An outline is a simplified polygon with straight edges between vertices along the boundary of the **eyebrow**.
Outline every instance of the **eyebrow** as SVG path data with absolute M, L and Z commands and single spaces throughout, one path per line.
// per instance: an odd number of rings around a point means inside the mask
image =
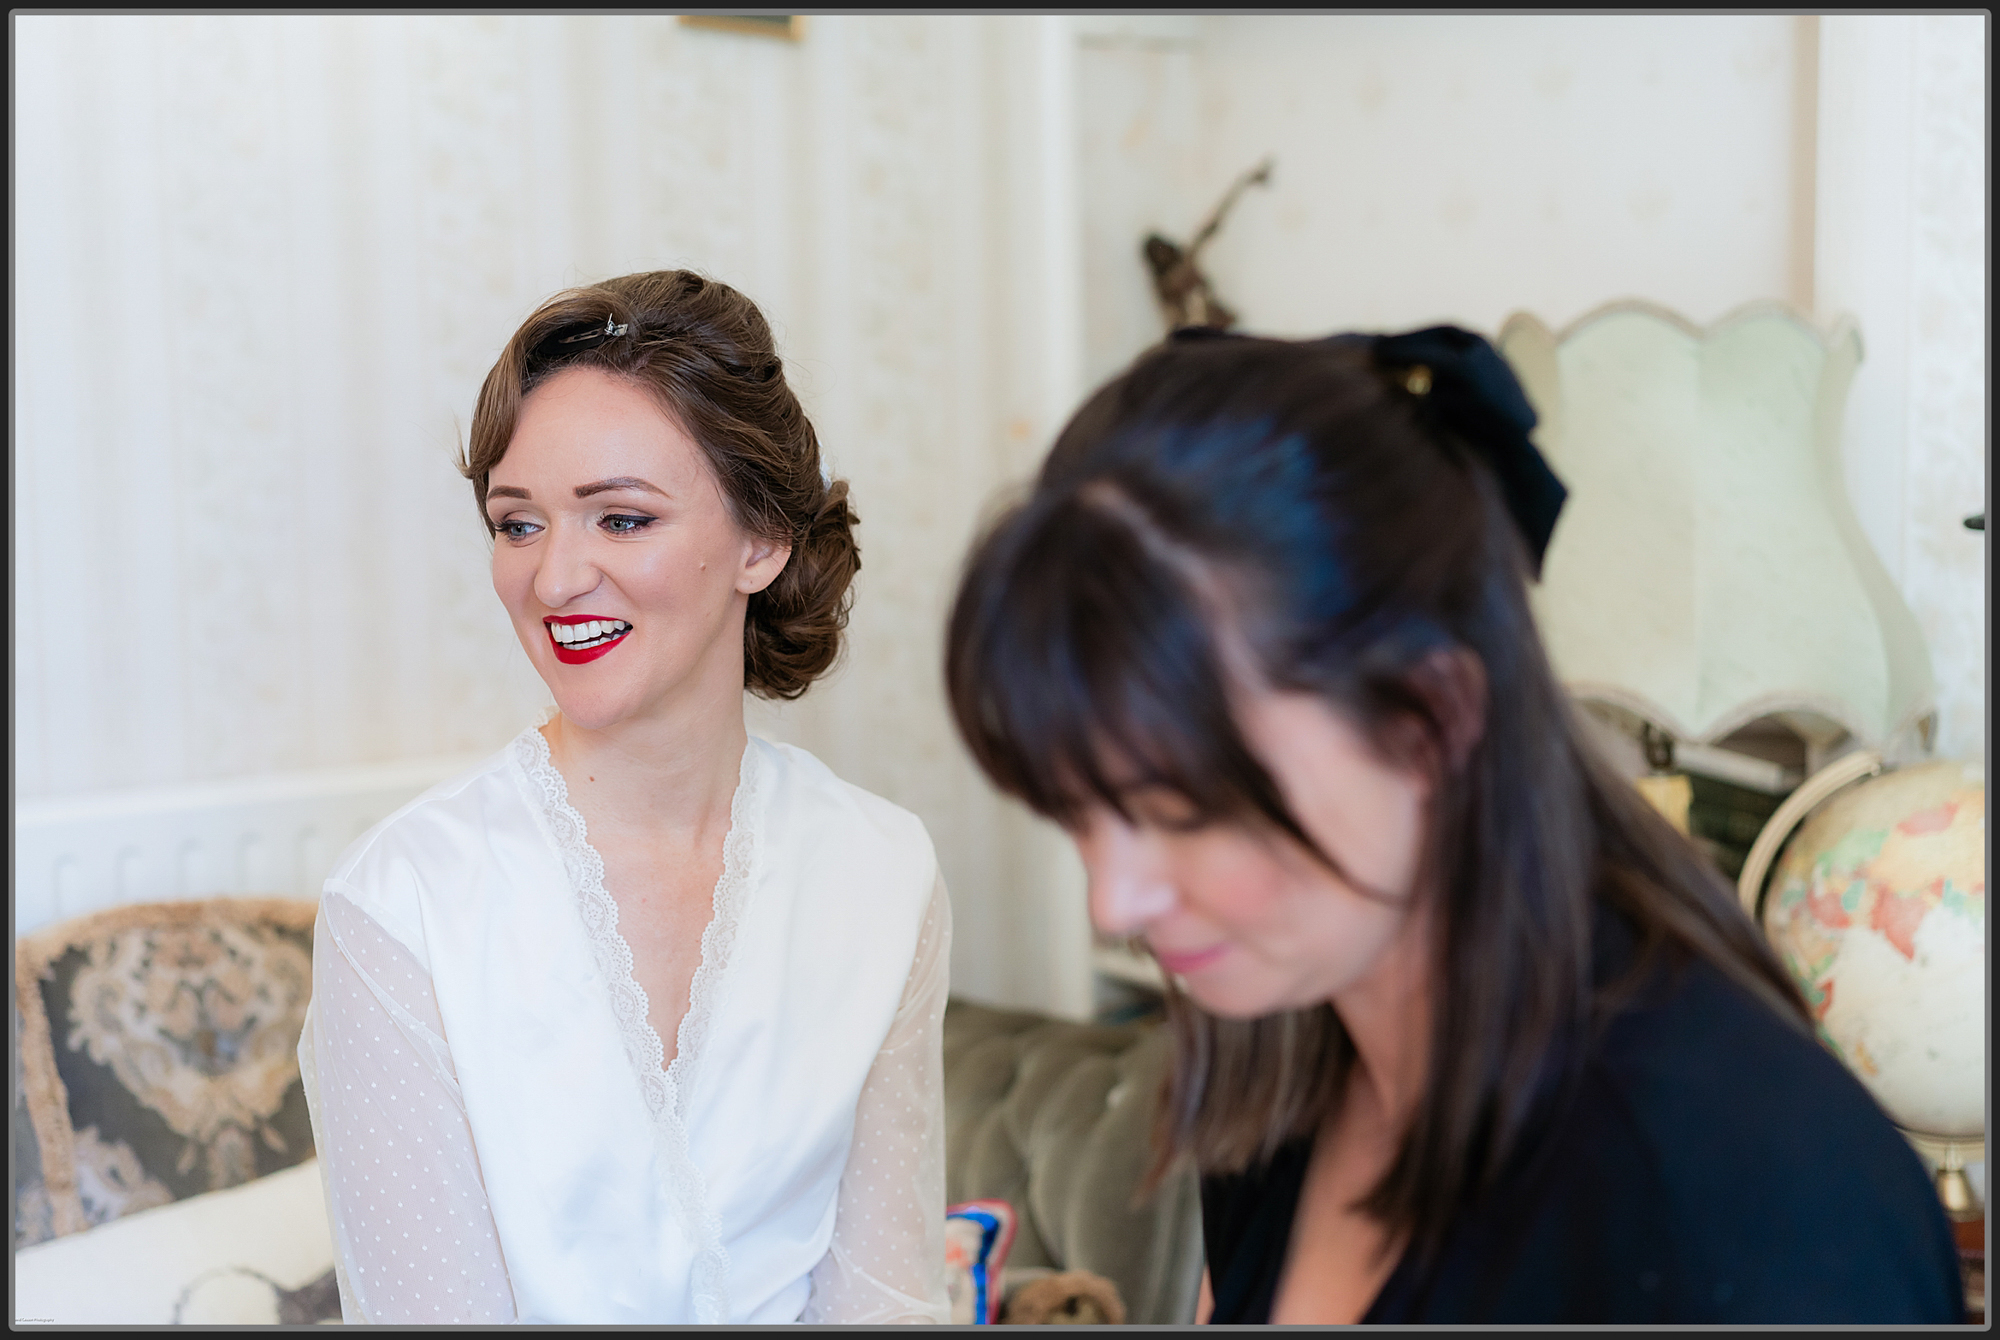
M 576 498 L 583 499 L 602 492 L 629 489 L 650 492 L 664 497 L 669 496 L 662 490 L 645 480 L 635 477 L 616 477 L 578 486 L 574 491 Z M 488 489 L 487 498 L 504 497 L 532 500 L 532 495 L 528 490 L 510 486 L 493 486 Z
M 574 491 L 577 498 L 582 499 L 601 492 L 621 490 L 634 490 L 650 492 L 664 497 L 668 495 L 662 490 L 645 480 L 635 477 L 616 477 L 578 486 Z

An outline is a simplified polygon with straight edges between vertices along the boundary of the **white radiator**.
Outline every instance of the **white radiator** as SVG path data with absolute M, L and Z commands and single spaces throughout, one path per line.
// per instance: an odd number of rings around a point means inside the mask
M 18 936 L 77 915 L 127 903 L 218 895 L 282 895 L 314 899 L 339 854 L 354 838 L 435 783 L 470 768 L 489 755 L 484 753 L 408 760 L 391 764 L 271 775 L 217 783 L 90 795 L 17 805 L 13 846 L 15 931 Z

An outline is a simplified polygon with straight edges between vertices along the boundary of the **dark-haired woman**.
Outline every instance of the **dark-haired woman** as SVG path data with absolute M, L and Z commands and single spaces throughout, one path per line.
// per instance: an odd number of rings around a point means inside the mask
M 325 883 L 316 938 L 315 997 L 300 1047 L 331 1218 L 343 1309 L 348 1322 L 707 1323 L 945 1321 L 941 1071 L 949 912 L 929 839 L 914 816 L 841 781 L 807 753 L 746 735 L 743 692 L 794 698 L 835 660 L 857 557 L 845 483 L 824 476 L 813 430 L 785 382 L 765 321 L 745 297 L 695 274 L 639 274 L 560 294 L 527 319 L 484 382 L 463 467 L 493 543 L 492 583 L 556 710 L 482 767 L 432 790 L 357 840 Z M 384 652 L 421 635 L 385 611 Z
M 1095 394 L 1061 434 L 1030 496 L 996 523 L 971 556 L 951 619 L 946 676 L 960 731 L 995 782 L 1070 829 L 1088 868 L 1094 923 L 1144 944 L 1166 970 L 1177 1057 L 1163 1102 L 1161 1164 L 1189 1157 L 1202 1173 L 1207 1266 L 1201 1311 L 1214 1322 L 1774 1323 L 1959 1321 L 1963 1302 L 1949 1228 L 1917 1160 L 1864 1090 L 1819 1044 L 1788 976 L 1713 870 L 1592 753 L 1538 643 L 1526 596 L 1564 495 L 1527 437 L 1535 418 L 1505 365 L 1483 339 L 1441 327 L 1404 336 L 1297 342 L 1195 335 L 1167 343 Z

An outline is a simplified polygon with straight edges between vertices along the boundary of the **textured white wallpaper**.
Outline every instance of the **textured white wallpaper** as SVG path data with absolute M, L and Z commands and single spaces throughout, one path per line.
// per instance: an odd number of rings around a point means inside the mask
M 1311 335 L 1338 329 L 1408 327 L 1443 318 L 1492 332 L 1515 310 L 1531 309 L 1556 328 L 1611 299 L 1642 295 L 1705 322 L 1752 298 L 1795 298 L 1792 257 L 1802 215 L 1808 224 L 1813 203 L 1793 172 L 1797 100 L 1797 20 L 1775 15 L 1376 15 L 1253 15 L 1205 21 L 1197 30 L 1189 112 L 1169 112 L 1157 96 L 1120 130 L 1179 160 L 1167 171 L 1199 188 L 1169 230 L 1183 237 L 1230 179 L 1268 153 L 1278 161 L 1270 187 L 1247 194 L 1214 249 L 1211 274 L 1253 325 L 1276 334 Z M 1159 65 L 1171 50 L 1155 42 L 1132 52 L 1130 62 Z M 1198 129 L 1192 142 L 1174 134 L 1176 121 Z
M 1904 508 L 1903 585 L 1931 649 L 1940 686 L 1939 750 L 1951 754 L 1983 756 L 1987 726 L 1986 691 L 1988 665 L 1987 540 L 1961 525 L 1966 515 L 1986 509 L 1989 453 L 1988 320 L 1988 17 L 1926 15 L 1914 19 L 1914 129 L 1909 310 L 1911 314 L 1909 380 L 1911 395 Z
M 1843 311 L 1856 315 L 1865 345 L 1844 424 L 1846 478 L 1859 518 L 1916 617 L 1932 656 L 1939 701 L 1938 750 L 1953 756 L 1983 756 L 1986 725 L 1986 544 L 1983 535 L 1963 529 L 1963 517 L 1984 510 L 1987 480 L 1986 49 L 1989 20 L 1982 16 L 1830 15 L 1819 20 L 1819 57 L 1815 305 L 1823 320 Z
M 1984 541 L 1960 524 L 1985 498 L 1986 18 L 1977 16 L 1619 15 L 1373 15 L 1091 19 L 1080 51 L 1079 122 L 1083 156 L 1086 365 L 1093 380 L 1115 372 L 1162 329 L 1136 247 L 1151 228 L 1184 241 L 1233 177 L 1269 153 L 1278 163 L 1269 187 L 1248 191 L 1208 253 L 1206 268 L 1248 329 L 1292 336 L 1450 321 L 1493 334 L 1511 312 L 1530 311 L 1556 328 L 1613 299 L 1643 297 L 1705 324 L 1752 300 L 1782 299 L 1829 322 L 1844 311 L 1858 317 L 1867 353 L 1850 398 L 1846 440 L 1849 489 L 1864 526 L 1923 628 L 1937 675 L 1941 752 L 1983 754 L 1986 668 Z

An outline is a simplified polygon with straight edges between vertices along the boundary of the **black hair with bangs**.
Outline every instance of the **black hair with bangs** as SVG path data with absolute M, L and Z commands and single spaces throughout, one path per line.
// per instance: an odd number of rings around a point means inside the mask
M 1185 798 L 1201 821 L 1242 823 L 1299 843 L 1338 873 L 1338 855 L 1313 844 L 1236 724 L 1230 691 L 1249 677 L 1274 689 L 1314 692 L 1348 717 L 1385 757 L 1451 759 L 1446 723 L 1413 672 L 1436 651 L 1470 653 L 1485 673 L 1483 732 L 1432 786 L 1419 896 L 1434 900 L 1436 1002 L 1430 1080 L 1396 1159 L 1360 1206 L 1428 1254 L 1453 1214 L 1525 1152 L 1531 1114 L 1568 1091 L 1608 989 L 1593 979 L 1592 934 L 1599 907 L 1615 907 L 1637 928 L 1643 963 L 1657 951 L 1706 959 L 1803 1028 L 1806 1015 L 1795 986 L 1717 872 L 1594 753 L 1546 659 L 1526 599 L 1535 564 L 1485 456 L 1434 419 L 1361 337 L 1299 342 L 1235 337 L 1168 341 L 1095 393 L 1063 430 L 1028 496 L 998 518 L 972 549 L 949 620 L 945 673 L 955 720 L 974 757 L 996 785 L 1066 826 L 1100 804 L 1126 815 L 1134 787 L 1160 786 Z M 1154 1178 L 1184 1156 L 1205 1173 L 1240 1171 L 1317 1128 L 1340 1102 L 1354 1052 L 1330 1004 L 1250 1021 L 1211 1016 L 1169 986 L 1176 1057 L 1161 1111 Z

